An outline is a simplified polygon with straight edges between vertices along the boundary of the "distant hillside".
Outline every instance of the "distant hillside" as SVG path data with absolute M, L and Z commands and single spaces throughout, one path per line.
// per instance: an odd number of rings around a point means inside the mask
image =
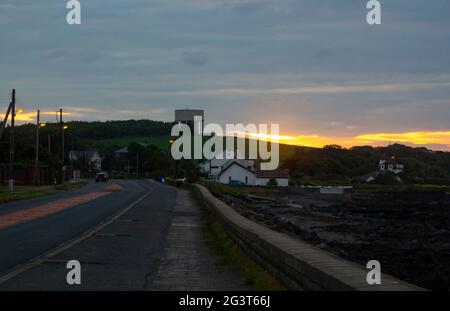
M 128 120 L 124 121 L 90 122 L 80 121 L 67 122 L 68 127 L 65 131 L 65 151 L 66 157 L 70 149 L 84 150 L 89 149 L 96 149 L 103 153 L 108 153 L 128 145 L 133 142 L 142 143 L 146 145 L 153 144 L 164 150 L 168 148 L 168 139 L 173 123 L 147 120 Z M 40 162 L 53 166 L 57 165 L 60 146 L 60 137 L 58 124 L 49 122 L 46 126 L 40 129 Z M 15 163 L 32 164 L 35 154 L 35 125 L 31 124 L 25 124 L 15 128 L 16 145 L 15 150 Z M 0 143 L 0 163 L 8 163 L 9 155 L 9 143 L 10 129 L 7 127 Z
M 70 134 L 80 138 L 94 140 L 98 140 L 113 139 L 131 137 L 166 136 L 170 134 L 173 123 L 148 120 L 129 120 L 125 121 L 88 122 L 80 121 L 69 122 Z
M 290 170 L 292 179 L 304 183 L 327 182 L 351 182 L 355 177 L 367 174 L 376 170 L 379 159 L 388 159 L 393 156 L 406 167 L 402 177 L 405 181 L 415 183 L 427 183 L 450 184 L 450 152 L 433 151 L 423 148 L 414 148 L 395 144 L 387 147 L 379 147 L 363 146 L 344 149 L 338 146 L 327 146 L 323 148 L 316 148 L 285 145 L 280 146 L 281 166 Z M 147 120 L 128 120 L 126 121 L 91 122 L 76 121 L 68 123 L 68 128 L 65 133 L 65 151 L 67 156 L 69 150 L 73 148 L 78 150 L 97 149 L 103 156 L 110 155 L 115 150 L 136 143 L 143 145 L 154 145 L 166 152 L 170 150 L 170 133 L 173 123 Z M 57 124 L 49 124 L 40 130 L 40 160 L 44 163 L 55 166 L 58 162 L 58 152 L 60 147 L 59 136 L 59 129 Z M 35 151 L 35 125 L 28 124 L 16 127 L 16 163 L 33 163 Z M 9 155 L 9 128 L 0 142 L 0 163 L 7 163 Z
M 337 146 L 327 146 L 323 148 L 297 147 L 287 146 L 281 147 L 294 154 L 283 163 L 283 167 L 291 170 L 291 178 L 306 182 L 310 180 L 313 184 L 316 181 L 330 181 L 334 180 L 341 184 L 344 181 L 351 182 L 354 177 L 365 175 L 378 169 L 378 160 L 394 158 L 400 163 L 405 165 L 405 171 L 401 176 L 406 182 L 417 183 L 450 184 L 450 152 L 432 151 L 425 148 L 414 148 L 398 144 L 385 147 L 359 146 L 348 149 L 344 149 Z
M 146 146 L 150 145 L 154 145 L 163 151 L 167 152 L 170 151 L 170 135 L 164 136 L 141 136 L 127 137 L 107 139 L 86 139 L 80 140 L 79 147 L 81 149 L 93 149 L 98 151 L 104 155 L 129 145 L 133 143 L 137 143 Z

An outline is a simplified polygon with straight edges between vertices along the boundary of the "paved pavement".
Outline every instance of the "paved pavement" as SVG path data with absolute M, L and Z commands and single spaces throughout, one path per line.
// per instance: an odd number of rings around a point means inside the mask
M 82 189 L 54 196 L 0 205 L 0 223 L 8 224 L 0 228 L 0 290 L 195 290 L 228 289 L 243 290 L 248 288 L 243 286 L 239 275 L 232 271 L 218 272 L 215 265 L 217 259 L 209 254 L 200 228 L 201 222 L 200 210 L 192 201 L 188 192 L 164 185 L 142 181 L 112 181 L 115 186 L 91 184 Z M 68 285 L 66 281 L 66 262 L 74 259 L 81 262 L 81 285 Z M 58 208 L 48 212 L 54 202 Z M 26 222 L 16 221 L 25 216 Z M 87 194 L 103 193 L 92 197 Z M 52 249 L 58 252 L 47 253 Z
M 205 237 L 202 233 L 202 216 L 201 211 L 194 202 L 189 192 L 184 190 L 178 190 L 175 207 L 173 211 L 174 215 L 169 229 L 165 254 L 156 272 L 150 277 L 147 289 L 152 290 L 176 290 L 180 291 L 189 290 L 250 290 L 251 288 L 242 285 L 240 277 L 235 273 L 228 271 L 219 272 L 217 269 L 217 262 L 215 257 L 209 255 Z

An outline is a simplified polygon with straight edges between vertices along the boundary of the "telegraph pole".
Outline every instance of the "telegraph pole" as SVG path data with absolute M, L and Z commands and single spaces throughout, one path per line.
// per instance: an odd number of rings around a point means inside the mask
M 7 112 L 6 113 L 4 117 L 3 123 L 0 126 L 0 139 L 2 138 L 4 130 L 5 129 L 8 118 L 11 111 L 11 102 L 8 106 Z
M 14 143 L 15 145 L 14 136 L 15 114 L 16 114 L 15 105 L 16 101 L 15 94 L 15 89 L 12 90 L 12 95 L 10 107 L 11 111 L 11 127 L 10 144 L 9 165 L 9 179 L 8 183 L 9 187 L 9 191 L 12 192 L 14 191 Z
M 63 112 L 62 107 L 59 112 L 60 112 L 60 140 L 61 138 L 60 145 L 60 160 L 61 172 L 60 170 L 61 178 L 61 184 L 64 184 L 65 179 L 64 162 L 64 133 L 63 116 Z
M 36 153 L 35 154 L 35 162 L 34 181 L 35 185 L 39 185 L 40 183 L 40 179 L 38 175 L 39 175 L 38 169 L 39 157 L 39 140 L 40 120 L 40 111 L 38 108 L 37 113 L 36 133 L 36 145 L 35 149 Z

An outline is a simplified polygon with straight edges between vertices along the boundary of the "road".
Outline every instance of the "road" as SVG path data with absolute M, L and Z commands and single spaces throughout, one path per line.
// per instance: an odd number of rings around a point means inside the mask
M 81 189 L 52 196 L 0 205 L 0 290 L 151 290 L 228 289 L 237 290 L 248 289 L 243 286 L 239 275 L 234 272 L 217 272 L 215 266 L 216 259 L 209 254 L 201 233 L 199 208 L 194 204 L 186 191 L 163 185 L 142 180 L 117 180 L 104 184 L 92 183 Z M 69 285 L 65 279 L 69 270 L 65 266 L 69 260 L 78 260 L 81 265 L 81 285 Z

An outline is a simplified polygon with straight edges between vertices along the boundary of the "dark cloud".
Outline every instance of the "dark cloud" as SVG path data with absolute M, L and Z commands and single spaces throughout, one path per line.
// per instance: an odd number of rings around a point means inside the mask
M 201 107 L 207 110 L 208 120 L 244 121 L 254 119 L 270 121 L 272 115 L 283 122 L 282 127 L 294 131 L 307 126 L 309 132 L 336 132 L 336 127 L 325 126 L 331 122 L 362 132 L 447 128 L 450 115 L 450 75 L 450 2 L 446 0 L 408 0 L 382 1 L 382 25 L 374 27 L 365 24 L 366 0 L 136 0 L 82 1 L 82 26 L 68 26 L 65 21 L 65 0 L 2 0 L 0 22 L 0 84 L 4 93 L 15 86 L 32 110 L 43 103 L 57 107 L 63 102 L 83 103 L 87 100 L 100 111 L 105 108 L 103 115 L 88 114 L 85 118 L 124 118 L 113 111 L 137 111 L 135 117 L 139 117 L 139 111 L 161 111 L 157 118 L 169 120 L 173 117 L 168 107 Z M 341 86 L 356 85 L 398 85 L 403 83 L 414 85 L 427 84 L 426 88 L 383 88 L 379 91 L 344 91 Z

